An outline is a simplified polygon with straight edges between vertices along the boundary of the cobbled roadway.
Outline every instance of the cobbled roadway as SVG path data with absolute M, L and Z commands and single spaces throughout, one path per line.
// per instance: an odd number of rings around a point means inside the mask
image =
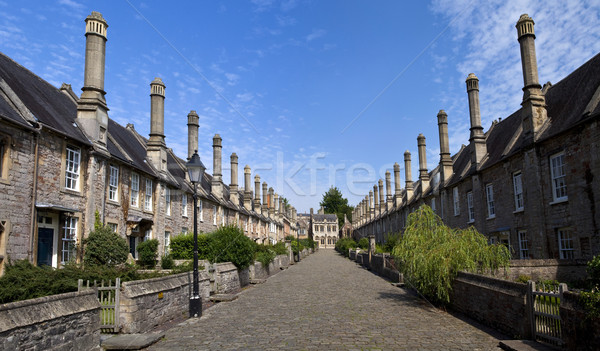
M 332 250 L 322 249 L 288 269 L 270 277 L 265 283 L 248 288 L 240 294 L 237 300 L 218 304 L 205 311 L 201 318 L 188 320 L 168 330 L 164 339 L 152 346 L 150 350 L 392 350 L 498 350 L 499 334 L 489 334 L 445 312 L 435 309 L 411 292 L 395 286 Z

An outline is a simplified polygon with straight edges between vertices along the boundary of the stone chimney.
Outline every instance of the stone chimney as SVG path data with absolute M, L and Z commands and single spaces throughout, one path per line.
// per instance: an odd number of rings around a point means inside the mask
M 442 185 L 451 178 L 453 171 L 453 162 L 450 156 L 447 115 L 444 110 L 440 110 L 437 115 L 438 119 L 439 138 L 440 146 L 440 159 L 441 181 Z
M 198 137 L 199 121 L 199 117 L 195 111 L 191 110 L 187 117 L 188 117 L 188 124 L 187 122 L 188 130 L 188 160 L 190 159 L 196 150 L 198 150 Z
M 398 207 L 401 206 L 402 202 L 401 193 L 400 172 L 400 167 L 397 161 L 394 165 L 394 183 L 395 187 L 394 200 L 394 206 Z
M 280 213 L 281 209 L 280 206 L 279 195 L 276 193 L 274 193 L 273 205 L 274 213 L 275 217 L 277 218 Z
M 520 16 L 516 25 L 520 47 L 524 84 L 523 90 L 522 115 L 523 136 L 525 140 L 531 142 L 537 139 L 537 135 L 541 128 L 547 120 L 547 115 L 545 99 L 539 83 L 535 45 L 534 22 L 526 13 Z
M 232 153 L 230 157 L 231 172 L 230 189 L 230 199 L 236 206 L 239 205 L 238 188 L 238 157 L 236 153 Z
M 430 181 L 427 168 L 426 153 L 426 139 L 423 134 L 419 134 L 418 139 L 417 137 L 418 145 L 419 169 L 419 179 L 421 183 L 421 194 L 424 196 L 429 187 L 429 181 Z
M 105 99 L 104 83 L 105 69 L 105 56 L 107 36 L 107 23 L 99 12 L 94 11 L 85 19 L 86 25 L 86 44 L 84 78 L 84 83 L 81 96 L 77 104 L 77 122 L 84 132 L 100 150 L 106 151 L 106 134 L 108 122 L 108 108 Z
M 213 176 L 212 180 L 211 189 L 213 196 L 219 199 L 223 199 L 223 193 L 222 170 L 222 140 L 219 134 L 215 134 L 213 138 Z
M 406 199 L 407 203 L 412 198 L 413 192 L 413 185 L 411 171 L 411 154 L 407 149 L 404 154 L 405 172 L 405 183 Z
M 373 191 L 374 190 L 370 190 L 369 193 L 368 198 L 369 196 L 368 202 L 369 200 L 369 219 L 373 219 L 375 216 L 374 194 Z
M 379 204 L 378 187 L 376 183 L 373 187 L 373 192 L 374 210 L 374 217 L 377 217 L 379 214 L 380 213 L 379 208 Z
M 466 82 L 468 95 L 470 118 L 471 127 L 470 130 L 471 131 L 469 140 L 471 145 L 471 163 L 472 167 L 477 167 L 481 162 L 487 153 L 487 150 L 485 138 L 481 124 L 481 120 L 479 100 L 479 92 L 478 79 L 474 73 L 470 73 L 467 78 Z
M 380 178 L 378 182 L 379 188 L 379 213 L 380 215 L 384 213 L 384 211 L 386 204 L 383 185 L 383 180 L 381 179 Z
M 150 83 L 151 91 L 151 116 L 150 137 L 147 146 L 147 157 L 156 169 L 162 172 L 167 172 L 167 151 L 164 136 L 164 113 L 165 91 L 165 86 L 161 79 L 157 77 Z
M 268 196 L 268 190 L 267 188 L 268 186 L 266 182 L 263 182 L 262 185 L 262 198 L 263 196 L 262 203 L 262 214 L 266 217 L 270 216 L 269 215 Z
M 386 208 L 388 212 L 392 209 L 393 205 L 393 200 L 391 190 L 391 174 L 389 170 L 386 170 L 385 176 L 386 180 L 386 196 L 387 204 Z
M 269 218 L 273 218 L 275 213 L 274 194 L 274 190 L 271 186 L 268 190 L 268 195 L 269 193 L 268 200 L 268 210 Z
M 253 210 L 252 209 L 252 200 L 251 195 L 252 197 L 251 184 L 251 169 L 249 165 L 246 165 L 244 168 L 244 208 L 249 211 Z
M 255 195 L 254 202 L 254 211 L 259 214 L 263 213 L 262 212 L 260 196 L 260 177 L 259 175 L 255 175 L 254 179 L 255 183 L 255 188 L 254 197 Z

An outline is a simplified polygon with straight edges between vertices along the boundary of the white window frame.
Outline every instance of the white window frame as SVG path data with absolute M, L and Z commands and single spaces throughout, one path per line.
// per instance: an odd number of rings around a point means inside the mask
M 570 228 L 560 228 L 557 232 L 558 241 L 559 247 L 560 259 L 574 259 L 574 243 L 573 234 Z
M 165 231 L 164 234 L 164 253 L 166 254 L 170 252 L 170 240 L 171 234 L 170 236 L 170 231 Z
M 182 215 L 183 217 L 187 217 L 188 215 L 188 207 L 187 205 L 188 201 L 188 197 L 186 193 L 182 193 Z
M 217 206 L 215 205 L 213 205 L 213 225 L 217 225 Z
M 145 185 L 145 197 L 144 209 L 148 211 L 153 211 L 153 183 L 152 179 L 146 178 Z
M 143 241 L 151 240 L 152 238 L 152 229 L 147 229 L 145 232 L 144 239 Z
M 71 145 L 67 145 L 66 148 L 65 179 L 65 183 L 64 185 L 66 189 L 74 191 L 79 191 L 80 187 L 80 181 L 79 183 L 80 175 L 81 149 Z
M 203 203 L 202 199 L 198 199 L 197 203 L 198 209 L 198 215 L 200 222 L 203 222 Z
M 473 193 L 474 192 L 471 191 L 467 192 L 467 205 L 468 211 L 469 223 L 473 223 L 475 220 L 474 216 L 475 214 L 473 200 Z
M 131 190 L 130 201 L 130 205 L 134 207 L 139 207 L 139 181 L 140 177 L 139 174 L 132 172 L 131 175 Z
M 521 231 L 518 231 L 519 253 L 519 258 L 522 259 L 529 259 L 529 249 L 528 240 L 526 234 L 527 232 L 523 230 L 519 230 Z
M 114 233 L 118 233 L 118 224 L 116 223 L 108 222 L 107 225 Z
M 63 265 L 67 263 L 71 260 L 75 258 L 76 252 L 77 229 L 78 217 L 66 216 L 63 225 L 61 233 L 61 264 Z
M 524 208 L 523 188 L 522 185 L 522 174 L 519 170 L 519 172 L 515 172 L 513 175 L 513 185 L 514 193 L 515 207 L 515 211 L 522 211 Z
M 219 211 L 221 216 L 221 225 L 224 226 L 225 226 L 226 222 L 226 216 L 225 209 L 223 207 L 219 207 Z
M 166 215 L 169 216 L 171 215 L 171 192 L 169 187 L 167 186 L 165 186 L 165 201 L 166 207 L 165 212 L 166 210 Z
M 486 193 L 486 201 L 487 205 L 488 217 L 489 219 L 494 218 L 495 218 L 495 207 L 494 200 L 493 183 L 492 185 L 491 183 L 486 185 L 485 189 Z
M 559 153 L 551 156 L 549 160 L 551 175 L 552 191 L 553 197 L 553 201 L 556 202 L 564 201 L 568 200 L 566 180 L 566 173 L 564 159 L 565 155 L 564 151 Z
M 109 200 L 112 201 L 118 201 L 118 192 L 119 172 L 119 168 L 115 166 L 111 165 L 109 167 L 110 174 L 109 179 Z
M 459 216 L 460 214 L 460 207 L 459 200 L 458 187 L 454 187 L 452 191 L 453 191 L 453 200 L 454 212 L 454 216 Z
M 434 196 L 431 200 L 431 208 L 433 212 L 436 212 L 436 207 L 435 198 Z

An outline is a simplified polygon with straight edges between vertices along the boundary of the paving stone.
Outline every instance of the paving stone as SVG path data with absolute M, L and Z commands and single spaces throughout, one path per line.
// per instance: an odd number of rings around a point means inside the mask
M 224 304 L 218 304 L 207 310 L 201 318 L 187 321 L 166 331 L 165 339 L 151 346 L 150 350 L 305 350 L 498 350 L 499 339 L 508 339 L 501 334 L 490 332 L 474 323 L 468 323 L 466 318 L 459 319 L 448 313 L 436 309 L 425 303 L 411 291 L 393 285 L 333 251 L 323 249 L 285 270 L 271 277 L 262 284 L 254 285 L 240 293 L 237 300 Z

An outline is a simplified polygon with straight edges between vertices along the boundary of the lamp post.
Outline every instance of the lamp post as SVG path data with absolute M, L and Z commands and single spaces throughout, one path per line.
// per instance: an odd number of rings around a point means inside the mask
M 197 184 L 201 182 L 206 167 L 202 163 L 196 149 L 194 153 L 186 164 L 190 180 L 194 187 L 193 199 L 194 213 L 194 231 L 193 229 L 194 237 L 193 276 L 193 287 L 192 296 L 190 297 L 189 310 L 189 317 L 200 317 L 202 313 L 202 301 L 199 295 L 199 282 L 198 259 L 197 215 Z

